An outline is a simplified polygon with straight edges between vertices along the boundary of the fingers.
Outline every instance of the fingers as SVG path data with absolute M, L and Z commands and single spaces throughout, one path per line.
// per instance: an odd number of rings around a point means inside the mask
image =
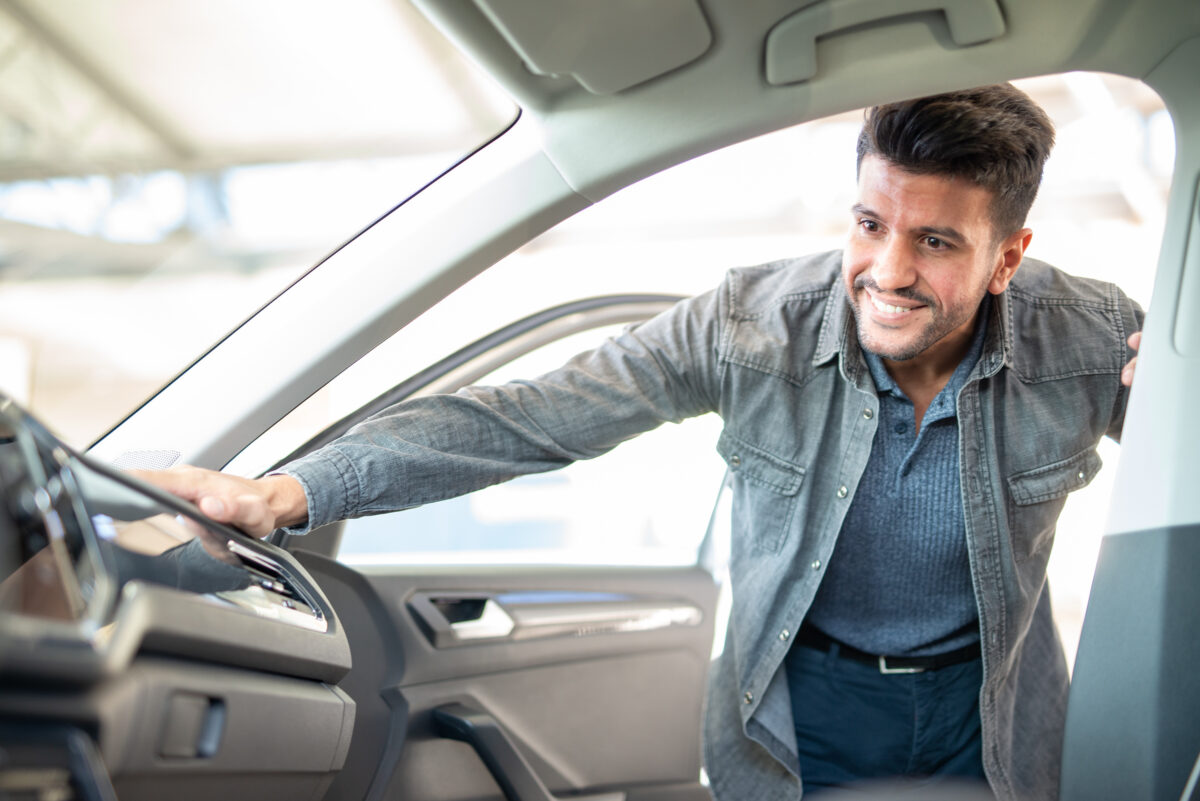
M 246 485 L 235 489 L 230 497 L 221 500 L 223 518 L 217 518 L 233 524 L 247 533 L 257 537 L 268 536 L 275 528 L 275 518 L 264 495 L 250 482 L 246 480 Z
M 226 544 L 227 538 L 220 536 L 209 527 L 186 517 L 179 516 L 184 528 L 193 538 L 199 541 L 203 549 L 213 558 L 223 563 L 237 565 L 239 560 L 228 549 Z
M 220 498 L 215 495 L 201 495 L 196 502 L 197 507 L 208 516 L 216 520 L 220 520 L 224 522 L 228 522 L 229 517 L 226 503 Z
M 1138 357 L 1134 356 L 1122 369 L 1120 379 L 1121 383 L 1127 387 L 1131 387 L 1134 379 Z M 1139 331 L 1132 334 L 1127 338 L 1127 343 L 1130 348 L 1136 351 L 1139 349 L 1143 333 Z
M 129 471 L 136 477 L 193 503 L 206 515 L 214 520 L 234 526 L 253 536 L 264 537 L 275 529 L 275 521 L 264 491 L 252 480 L 190 466 L 180 466 L 160 471 Z
M 1127 387 L 1131 387 L 1133 382 L 1134 376 L 1136 371 L 1137 357 L 1133 357 L 1122 369 L 1120 378 L 1121 384 Z
M 201 472 L 197 469 L 189 466 L 183 466 L 162 470 L 130 470 L 126 472 L 138 479 L 197 504 L 202 496 L 200 484 L 193 478 L 193 474 Z

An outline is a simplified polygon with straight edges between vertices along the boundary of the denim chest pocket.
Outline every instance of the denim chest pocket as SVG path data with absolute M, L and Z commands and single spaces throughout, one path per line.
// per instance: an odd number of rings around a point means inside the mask
M 799 493 L 805 474 L 804 468 L 773 455 L 739 437 L 724 431 L 718 440 L 717 449 L 727 464 L 733 476 L 735 514 L 733 524 L 734 547 L 743 542 L 751 543 L 755 551 L 772 553 L 778 551 L 793 525 Z
M 1093 446 L 1071 456 L 1040 467 L 1015 473 L 1009 476 L 1007 481 L 1010 498 L 1009 521 L 1015 542 L 1017 558 L 1023 559 L 1048 549 L 1060 513 L 1069 493 L 1087 486 L 1101 469 L 1103 462 Z

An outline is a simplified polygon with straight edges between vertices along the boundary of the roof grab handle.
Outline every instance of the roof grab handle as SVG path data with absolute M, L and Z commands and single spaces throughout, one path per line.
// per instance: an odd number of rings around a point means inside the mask
M 817 76 L 817 39 L 832 33 L 865 24 L 918 13 L 942 11 L 945 15 L 952 39 L 959 47 L 982 43 L 997 38 L 1006 32 L 1006 24 L 997 0 L 826 0 L 811 4 L 787 17 L 773 27 L 766 39 L 766 78 L 771 85 L 785 85 L 803 82 Z

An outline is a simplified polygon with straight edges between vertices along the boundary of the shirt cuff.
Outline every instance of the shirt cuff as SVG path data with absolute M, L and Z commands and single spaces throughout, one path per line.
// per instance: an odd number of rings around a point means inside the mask
M 285 465 L 267 475 L 286 475 L 296 480 L 301 486 L 305 495 L 307 511 L 307 520 L 297 525 L 281 528 L 286 534 L 297 536 L 306 534 L 317 528 L 352 516 L 359 485 L 357 474 L 347 457 L 335 449 L 327 448 L 308 455 Z

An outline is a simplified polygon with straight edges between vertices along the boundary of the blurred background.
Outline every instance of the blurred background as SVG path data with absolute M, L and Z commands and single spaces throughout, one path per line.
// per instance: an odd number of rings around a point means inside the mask
M 401 0 L 206 2 L 0 0 L 0 388 L 39 415 L 70 444 L 85 448 L 218 340 L 337 247 L 507 126 L 519 111 Z M 361 371 L 376 377 L 352 392 L 327 391 L 294 414 L 288 447 L 258 444 L 263 456 L 244 459 L 239 472 L 256 473 L 299 441 L 411 372 L 509 320 L 566 299 L 610 291 L 700 292 L 717 283 L 726 268 L 838 247 L 848 227 L 854 188 L 854 144 L 862 114 L 855 112 L 807 124 L 711 154 L 633 186 L 543 235 L 452 296 L 385 353 L 386 373 L 367 359 Z M 1054 117 L 1059 139 L 1029 225 L 1036 231 L 1029 254 L 1079 274 L 1115 281 L 1148 308 L 1173 160 L 1172 122 L 1155 94 L 1138 82 L 1113 76 L 1077 73 L 1018 82 Z M 1103 474 L 1068 502 L 1051 566 L 1058 618 L 1072 654 L 1103 526 L 1118 446 L 1105 442 Z M 473 501 L 476 517 L 520 518 L 540 497 L 520 490 Z M 683 526 L 683 551 L 693 556 L 716 490 L 714 483 Z M 599 507 L 613 506 L 610 489 L 599 461 L 584 474 Z M 711 423 L 695 458 L 720 473 Z M 615 466 L 623 498 L 654 483 Z M 649 494 L 637 504 L 652 516 L 661 499 Z M 695 493 L 691 477 L 676 475 L 680 493 Z M 638 458 L 653 474 L 656 456 Z M 652 540 L 679 544 L 661 531 Z

